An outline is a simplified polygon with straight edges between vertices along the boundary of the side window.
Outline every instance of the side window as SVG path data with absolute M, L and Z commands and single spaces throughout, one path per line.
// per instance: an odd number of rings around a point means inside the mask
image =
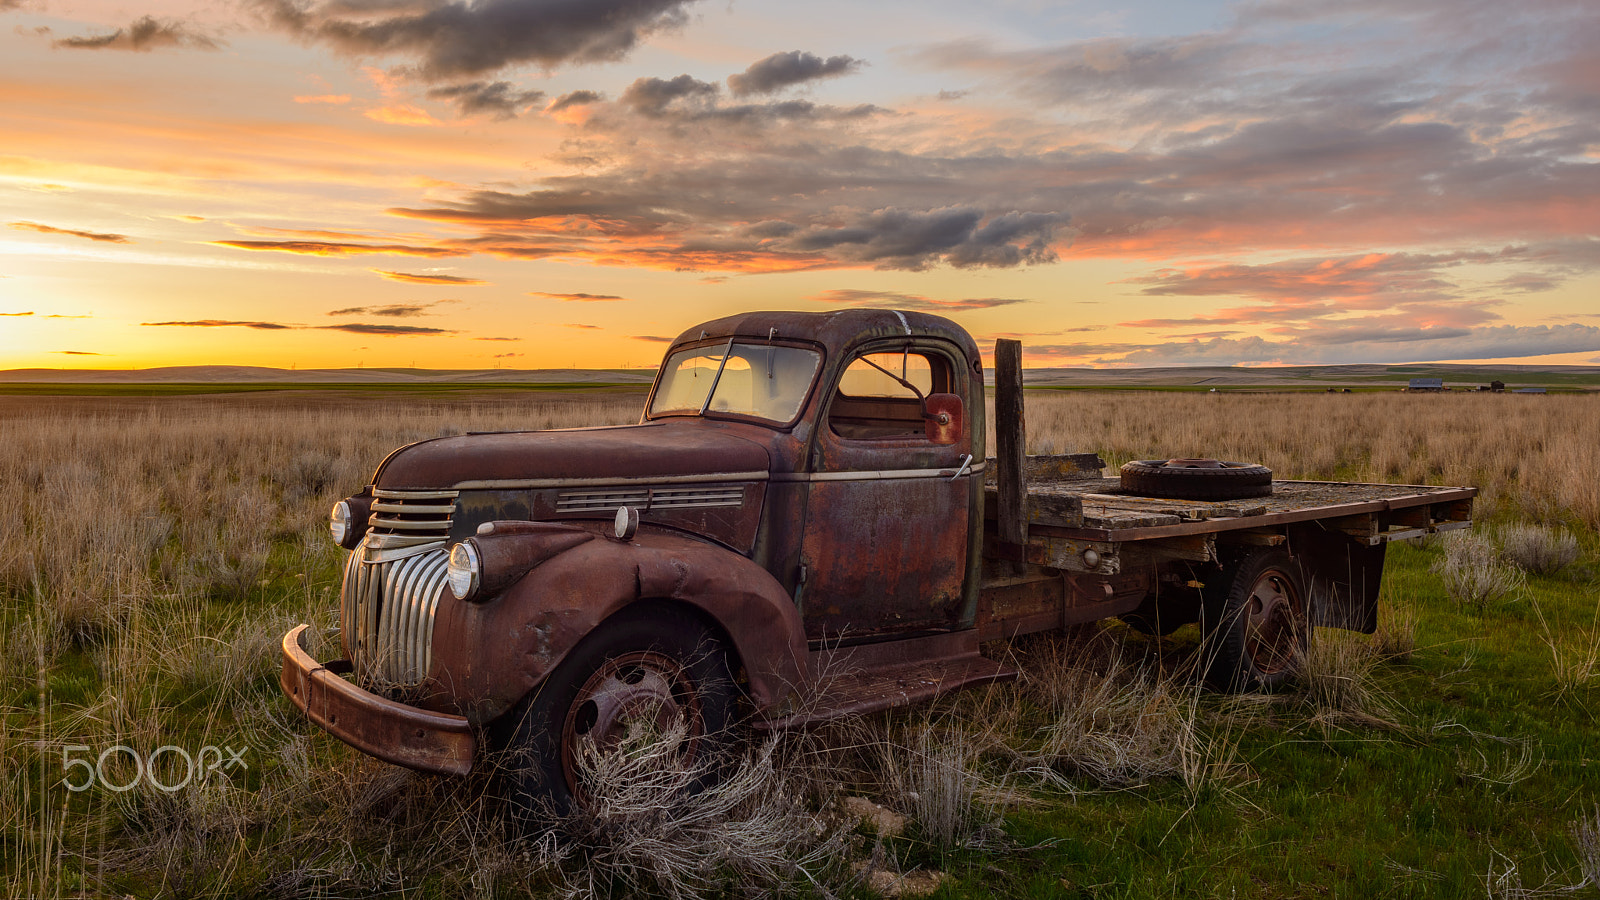
M 929 352 L 889 350 L 860 355 L 847 366 L 829 406 L 828 425 L 834 434 L 849 440 L 927 440 L 920 397 L 948 390 L 951 382 L 950 364 L 941 354 Z

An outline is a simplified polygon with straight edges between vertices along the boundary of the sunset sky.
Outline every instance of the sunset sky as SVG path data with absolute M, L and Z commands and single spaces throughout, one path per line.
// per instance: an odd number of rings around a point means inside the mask
M 1600 364 L 1600 5 L 1593 0 L 1445 0 L 1217 3 L 1194 0 L 815 2 L 640 0 L 0 0 L 0 367 L 121 368 L 205 364 L 461 368 L 655 365 L 667 338 L 697 321 L 751 308 L 824 309 L 880 305 L 942 312 L 980 338 L 1021 337 L 1030 366 L 1256 365 L 1434 361 Z

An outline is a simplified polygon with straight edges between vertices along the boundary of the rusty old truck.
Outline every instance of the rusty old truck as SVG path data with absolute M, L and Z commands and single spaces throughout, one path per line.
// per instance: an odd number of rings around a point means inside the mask
M 995 456 L 986 447 L 985 371 L 974 338 L 948 319 L 907 311 L 851 310 L 827 313 L 753 312 L 689 328 L 668 349 L 637 425 L 451 436 L 417 442 L 389 454 L 364 490 L 334 506 L 330 529 L 349 554 L 340 589 L 338 660 L 320 662 L 307 653 L 305 624 L 283 637 L 282 689 L 320 727 L 363 752 L 419 771 L 464 774 L 501 749 L 521 750 L 520 789 L 566 806 L 584 797 L 581 750 L 614 745 L 636 728 L 682 727 L 684 754 L 713 756 L 730 731 L 782 729 L 899 706 L 1016 675 L 1005 661 L 984 656 L 986 642 L 1115 617 L 1150 633 L 1199 622 L 1206 680 L 1225 691 L 1270 687 L 1291 676 L 1314 626 L 1373 631 L 1386 542 L 1467 526 L 1474 489 L 1278 480 L 1264 467 L 1207 459 L 1138 460 L 1109 478 L 1095 455 L 1025 456 L 1019 345 L 1001 340 L 995 351 Z

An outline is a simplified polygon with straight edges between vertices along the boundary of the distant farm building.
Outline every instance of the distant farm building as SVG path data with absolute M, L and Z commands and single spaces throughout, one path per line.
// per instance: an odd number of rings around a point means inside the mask
M 1445 390 L 1442 378 L 1436 377 L 1429 378 L 1413 378 L 1409 380 L 1408 392 L 1440 392 Z
M 1547 394 L 1547 389 L 1543 387 L 1525 387 L 1515 389 L 1512 393 L 1521 394 Z

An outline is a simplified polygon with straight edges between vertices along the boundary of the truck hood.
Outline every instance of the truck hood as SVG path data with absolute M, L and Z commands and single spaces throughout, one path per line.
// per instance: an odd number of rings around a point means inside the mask
M 728 432 L 726 424 L 693 417 L 626 426 L 530 432 L 471 434 L 424 441 L 401 448 L 385 460 L 374 477 L 375 487 L 397 490 L 434 490 L 510 483 L 566 479 L 638 478 L 769 471 L 769 452 L 759 444 Z

